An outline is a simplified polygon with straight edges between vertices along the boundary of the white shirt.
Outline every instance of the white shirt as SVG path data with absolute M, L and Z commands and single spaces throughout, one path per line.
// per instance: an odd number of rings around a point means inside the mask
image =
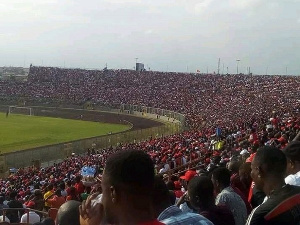
M 166 172 L 165 168 L 161 168 L 159 171 L 159 173 L 165 173 Z
M 164 165 L 165 171 L 165 172 L 169 170 L 170 168 L 169 163 L 167 163 Z
M 39 222 L 41 221 L 39 220 L 41 220 L 39 215 L 36 213 L 32 211 L 30 211 L 29 214 L 29 223 L 32 224 Z M 26 213 L 21 217 L 21 221 L 19 222 L 23 223 L 27 223 L 27 213 Z
M 300 171 L 299 171 L 295 174 L 290 175 L 285 178 L 285 183 L 288 184 L 298 186 L 300 186 Z
M 1 215 L 0 218 L 0 222 L 9 222 L 10 224 L 10 220 L 5 216 L 3 221 L 3 215 Z

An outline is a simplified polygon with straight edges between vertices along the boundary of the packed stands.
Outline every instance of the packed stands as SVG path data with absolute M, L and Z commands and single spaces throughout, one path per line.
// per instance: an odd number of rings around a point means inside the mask
M 80 186 L 80 169 L 84 166 L 91 166 L 96 168 L 96 174 L 101 175 L 109 156 L 115 153 L 129 149 L 134 150 L 142 150 L 149 154 L 155 166 L 156 173 L 164 176 L 166 183 L 175 182 L 173 190 L 178 198 L 183 197 L 184 191 L 180 192 L 182 188 L 188 189 L 184 182 L 179 182 L 179 177 L 188 169 L 193 169 L 198 174 L 208 174 L 217 167 L 224 166 L 230 161 L 236 160 L 243 164 L 251 162 L 258 148 L 267 145 L 282 149 L 297 136 L 300 130 L 300 77 L 292 76 L 214 75 L 200 75 L 180 73 L 168 73 L 151 71 L 137 72 L 129 70 L 114 70 L 102 71 L 75 69 L 66 69 L 46 67 L 37 67 L 31 66 L 27 82 L 16 82 L 0 81 L 0 97 L 26 97 L 31 98 L 54 99 L 75 104 L 82 104 L 87 101 L 99 104 L 132 104 L 167 109 L 180 112 L 186 115 L 190 129 L 182 133 L 160 138 L 156 138 L 139 143 L 126 143 L 119 146 L 106 149 L 93 148 L 88 150 L 86 155 L 78 156 L 73 156 L 60 163 L 47 168 L 20 168 L 17 173 L 5 179 L 1 179 L 0 188 L 4 199 L 9 200 L 10 194 L 16 192 L 18 200 L 26 205 L 30 202 L 29 198 L 37 188 L 44 194 L 49 191 L 63 189 L 61 183 L 65 184 L 66 195 L 73 199 L 70 193 L 75 187 L 75 194 L 80 201 L 81 195 L 86 190 Z M 248 173 L 248 181 L 238 178 L 246 187 L 248 194 L 252 180 Z M 246 202 L 248 196 L 241 194 Z M 47 190 L 50 184 L 51 190 Z M 99 185 L 93 188 L 98 189 Z

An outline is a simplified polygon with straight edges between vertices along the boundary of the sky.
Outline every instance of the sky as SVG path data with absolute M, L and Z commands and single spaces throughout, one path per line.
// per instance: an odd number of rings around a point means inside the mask
M 246 73 L 248 66 L 253 74 L 285 74 L 300 75 L 300 0 L 83 0 L 0 0 L 0 66 L 22 66 L 29 67 L 30 63 L 39 66 L 54 66 L 72 68 L 97 68 L 102 69 L 107 64 L 109 69 L 134 68 L 136 60 L 145 64 L 146 69 L 161 71 L 194 72 L 198 70 L 203 73 L 217 71 L 220 57 L 220 73 L 237 73 L 237 59 L 239 72 Z

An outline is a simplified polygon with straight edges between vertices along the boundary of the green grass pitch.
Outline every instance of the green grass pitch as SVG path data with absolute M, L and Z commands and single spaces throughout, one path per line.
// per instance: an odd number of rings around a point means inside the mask
M 0 113 L 0 153 L 3 153 L 37 147 L 52 144 L 54 144 L 76 140 L 80 139 L 108 134 L 110 132 L 114 133 L 126 130 L 130 126 L 124 125 L 103 123 L 68 119 L 45 117 L 11 114 L 6 118 L 5 113 Z

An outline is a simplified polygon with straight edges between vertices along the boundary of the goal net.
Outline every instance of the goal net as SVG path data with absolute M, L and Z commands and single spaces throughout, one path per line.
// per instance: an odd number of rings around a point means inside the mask
M 8 113 L 11 114 L 16 114 L 31 115 L 29 116 L 33 115 L 33 109 L 29 107 L 23 107 L 13 106 L 9 106 L 9 108 Z

